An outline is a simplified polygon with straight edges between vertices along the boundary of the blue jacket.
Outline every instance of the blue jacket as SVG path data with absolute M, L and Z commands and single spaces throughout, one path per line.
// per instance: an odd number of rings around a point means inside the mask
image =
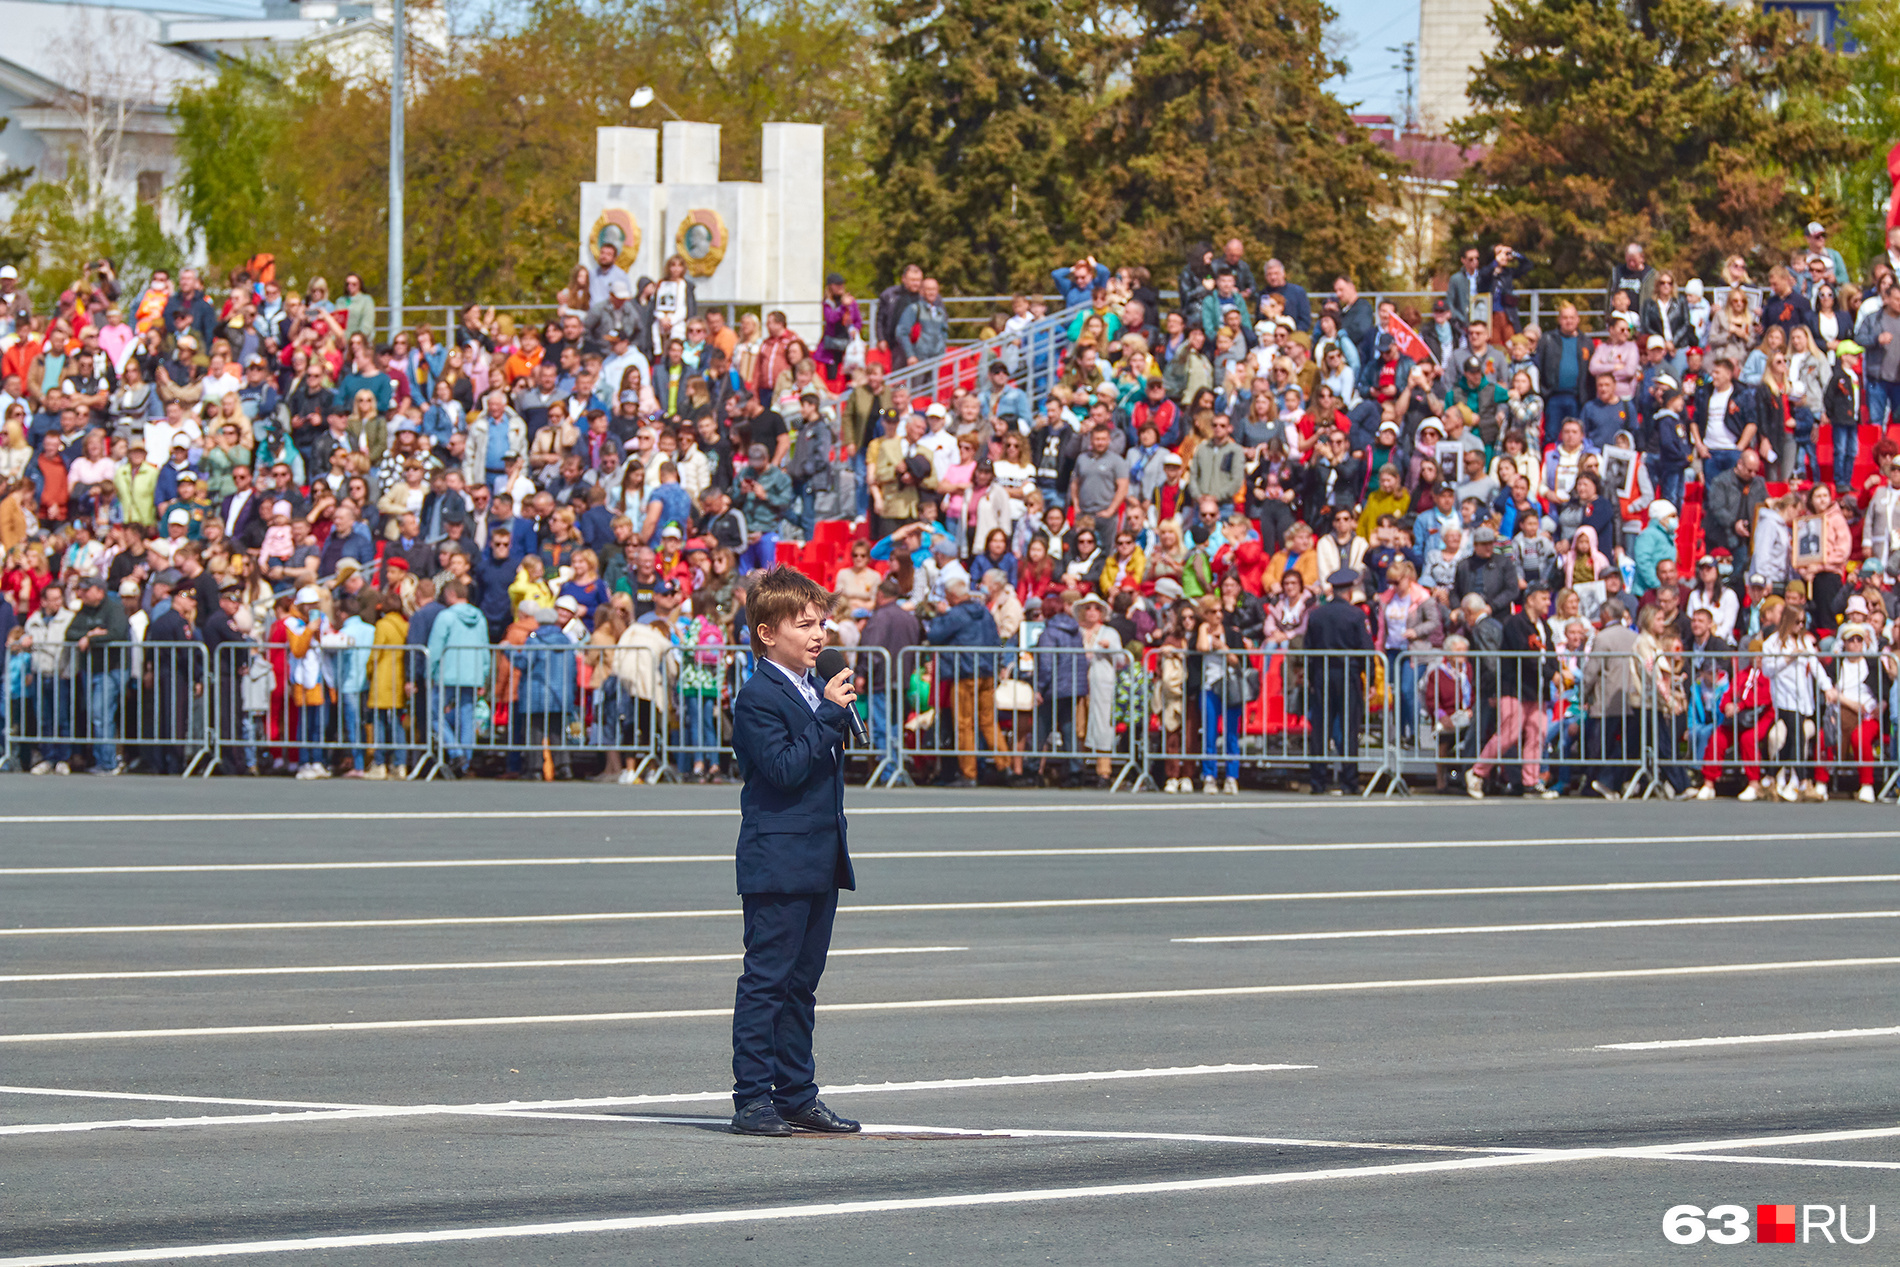
M 483 551 L 475 561 L 472 575 L 478 588 L 479 611 L 491 622 L 507 623 L 512 615 L 512 605 L 508 591 L 515 578 L 521 562 L 526 555 L 520 542 L 511 540 L 510 556 L 504 561 L 496 560 L 491 549 Z
M 429 634 L 428 648 L 437 684 L 446 688 L 478 687 L 486 684 L 489 676 L 490 654 L 487 623 L 479 609 L 468 603 L 461 603 L 443 608 L 434 621 Z
M 1086 288 L 1076 286 L 1071 268 L 1060 268 L 1053 271 L 1051 275 L 1055 285 L 1062 298 L 1062 308 L 1066 309 L 1092 302 L 1094 287 L 1106 286 L 1111 274 L 1107 265 L 1097 263 L 1090 285 Z M 1152 318 L 1160 314 L 1150 314 Z
M 432 448 L 446 448 L 456 429 L 454 416 L 438 402 L 433 402 L 424 410 L 421 420 L 421 434 Z
M 1088 688 L 1086 655 L 1038 655 L 1036 662 L 1035 688 L 1045 699 L 1078 697 L 1087 695 Z M 1046 623 L 1037 643 L 1038 648 L 1082 648 L 1079 623 L 1066 611 L 1053 617 Z
M 1656 568 L 1660 561 L 1676 557 L 1677 551 L 1674 531 L 1660 523 L 1652 522 L 1637 536 L 1632 553 L 1636 574 L 1634 592 L 1640 596 L 1657 587 Z
M 521 674 L 519 685 L 520 707 L 524 713 L 566 713 L 573 705 L 576 689 L 576 647 L 557 625 L 543 624 L 529 635 L 525 644 L 507 653 L 511 663 Z
M 981 600 L 971 597 L 947 610 L 926 626 L 926 638 L 931 645 L 978 648 L 993 648 L 999 646 L 1000 640 L 993 616 Z M 1006 658 L 994 653 L 986 655 L 970 650 L 947 657 L 951 671 L 959 679 L 996 675 L 998 660 Z
M 735 697 L 733 708 L 733 742 L 744 784 L 740 794 L 742 817 L 736 849 L 737 891 L 741 894 L 783 893 L 806 894 L 856 888 L 848 852 L 846 818 L 843 811 L 843 743 L 850 727 L 845 710 L 825 699 L 814 713 L 785 674 L 774 665 L 761 663 Z

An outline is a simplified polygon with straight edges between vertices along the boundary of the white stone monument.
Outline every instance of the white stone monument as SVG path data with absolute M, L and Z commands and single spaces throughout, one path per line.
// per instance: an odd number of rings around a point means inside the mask
M 579 186 L 578 259 L 591 265 L 602 241 L 613 243 L 631 284 L 643 276 L 660 280 L 669 257 L 681 256 L 701 306 L 735 304 L 785 311 L 792 329 L 814 345 L 820 335 L 824 274 L 824 126 L 781 122 L 764 124 L 761 182 L 720 181 L 720 126 L 671 120 L 661 128 L 598 127 L 596 178 Z

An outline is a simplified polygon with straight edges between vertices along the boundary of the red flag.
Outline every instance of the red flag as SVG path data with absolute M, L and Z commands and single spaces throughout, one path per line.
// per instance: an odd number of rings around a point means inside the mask
M 1393 312 L 1387 315 L 1387 330 L 1403 355 L 1415 363 L 1429 362 L 1436 366 L 1437 359 L 1430 346 L 1420 335 Z

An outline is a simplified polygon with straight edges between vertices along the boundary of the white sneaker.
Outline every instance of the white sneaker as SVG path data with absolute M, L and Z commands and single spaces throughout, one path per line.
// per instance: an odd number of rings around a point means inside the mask
M 98 768 L 93 769 L 93 774 L 100 776 L 112 777 L 121 775 L 124 770 L 123 764 L 116 764 L 110 767 Z
M 1203 790 L 1204 794 L 1209 795 L 1217 795 L 1221 792 L 1217 779 L 1209 778 L 1204 781 Z
M 1228 777 L 1223 784 L 1222 790 L 1225 795 L 1237 795 L 1239 790 L 1236 778 Z
M 616 783 L 623 786 L 627 785 L 631 785 L 636 782 L 635 771 L 632 767 L 622 769 L 616 779 Z
M 312 778 L 321 780 L 333 777 L 331 769 L 325 764 L 319 763 L 312 766 Z
M 1804 781 L 1800 790 L 1800 796 L 1802 800 L 1810 802 L 1825 802 L 1829 800 L 1829 790 L 1827 786 L 1816 781 Z
M 1179 791 L 1179 780 L 1176 778 L 1171 778 L 1166 780 L 1163 790 L 1165 794 L 1177 794 Z
M 60 761 L 55 764 L 53 773 L 57 776 L 68 776 L 72 773 L 69 763 L 65 761 Z
M 37 763 L 30 768 L 29 773 L 33 775 L 45 775 L 50 773 L 54 767 L 51 761 L 43 760 Z
M 1715 798 L 1715 784 L 1711 781 L 1705 781 L 1694 795 L 1696 800 L 1707 800 Z
M 1757 781 L 1750 781 L 1738 796 L 1738 800 L 1744 802 L 1754 802 L 1763 796 L 1763 786 Z
M 300 764 L 296 769 L 294 777 L 296 780 L 303 781 L 307 780 L 311 777 L 311 767 L 307 764 Z
M 1484 779 L 1473 770 L 1467 770 L 1465 776 L 1465 784 L 1467 792 L 1472 799 L 1484 799 Z
M 1801 799 L 1801 789 L 1792 781 L 1781 783 L 1777 788 L 1777 794 L 1783 802 L 1794 803 Z
M 1856 799 L 1861 802 L 1866 803 L 1874 803 L 1876 799 L 1874 788 L 1870 785 L 1862 785 L 1856 793 Z
M 387 779 L 388 775 L 387 767 L 382 763 L 378 763 L 371 766 L 362 776 L 368 780 L 379 781 Z
M 387 776 L 390 781 L 406 781 L 408 777 L 407 766 L 399 764 L 390 768 Z

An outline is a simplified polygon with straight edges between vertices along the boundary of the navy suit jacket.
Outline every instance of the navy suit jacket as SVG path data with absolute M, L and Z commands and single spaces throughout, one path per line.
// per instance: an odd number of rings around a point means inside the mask
M 733 709 L 734 745 L 744 783 L 741 795 L 742 820 L 737 845 L 737 892 L 804 894 L 856 888 L 847 848 L 842 746 L 850 728 L 845 709 L 826 699 L 815 713 L 780 668 L 760 662 L 735 699 Z

